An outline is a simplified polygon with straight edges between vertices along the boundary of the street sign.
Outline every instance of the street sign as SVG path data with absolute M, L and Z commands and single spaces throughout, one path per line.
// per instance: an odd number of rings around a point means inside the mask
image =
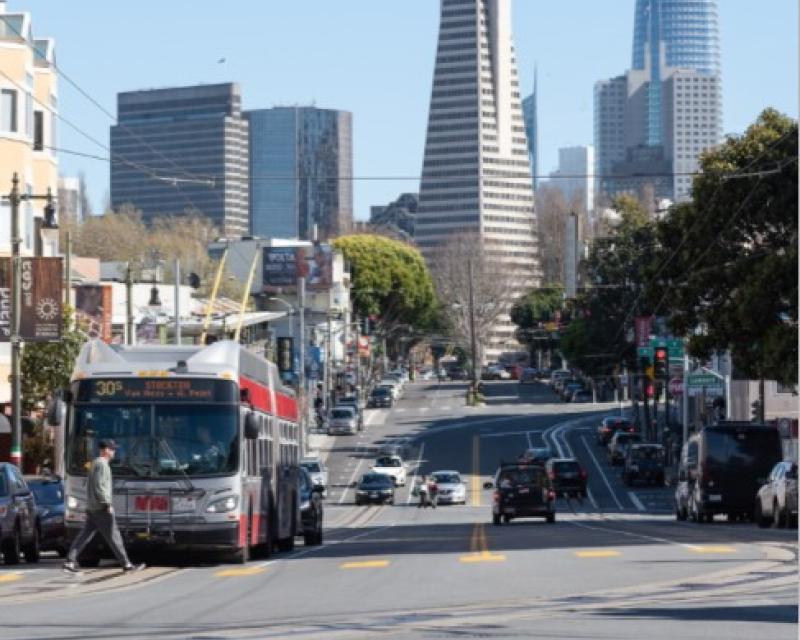
M 637 353 L 639 358 L 645 358 L 649 361 L 652 361 L 653 357 L 653 348 L 648 346 L 641 346 L 637 348 Z
M 669 390 L 671 395 L 674 396 L 683 395 L 683 380 L 679 378 L 672 378 L 669 383 Z
M 684 355 L 684 347 L 683 340 L 675 338 L 668 338 L 667 341 L 667 347 L 670 360 L 671 359 L 683 359 Z
M 687 379 L 688 387 L 693 388 L 698 388 L 714 386 L 721 386 L 722 382 L 718 377 L 712 374 L 702 373 L 696 373 L 692 374 L 689 374 Z

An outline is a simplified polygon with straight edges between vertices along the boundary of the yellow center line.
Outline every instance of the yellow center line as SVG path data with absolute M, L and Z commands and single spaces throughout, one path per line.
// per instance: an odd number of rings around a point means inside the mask
M 217 577 L 239 577 L 257 575 L 265 572 L 267 568 L 258 566 L 250 567 L 232 569 L 227 569 L 219 571 L 214 574 Z
M 20 580 L 23 578 L 23 575 L 18 573 L 9 573 L 5 574 L 0 574 L 0 583 L 12 582 Z
M 478 435 L 473 435 L 473 448 L 472 473 L 472 498 L 471 502 L 472 506 L 481 506 L 481 493 L 480 458 L 480 453 L 479 449 L 480 439 Z
M 498 554 L 489 552 L 486 536 L 484 524 L 475 524 L 470 542 L 470 554 L 461 556 L 458 560 L 463 563 L 498 562 L 505 561 L 506 557 L 504 554 Z
M 613 550 L 587 550 L 581 551 L 574 552 L 577 557 L 586 558 L 592 558 L 615 557 L 622 555 L 621 552 Z
M 734 547 L 726 545 L 688 545 L 689 550 L 695 553 L 736 553 L 737 551 Z
M 389 566 L 390 562 L 387 560 L 372 560 L 370 561 L 361 561 L 345 562 L 340 565 L 340 569 L 353 569 L 376 568 L 383 568 Z

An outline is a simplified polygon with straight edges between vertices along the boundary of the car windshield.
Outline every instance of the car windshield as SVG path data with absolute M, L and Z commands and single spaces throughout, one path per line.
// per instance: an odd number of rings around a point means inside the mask
M 537 467 L 523 467 L 521 468 L 509 468 L 501 470 L 498 479 L 498 487 L 505 488 L 521 485 L 544 485 L 544 473 L 542 469 Z
M 390 394 L 390 389 L 386 387 L 380 387 L 372 391 L 372 396 L 377 397 L 384 397 Z
M 333 409 L 331 412 L 331 417 L 335 419 L 348 419 L 353 417 L 353 412 L 348 409 Z
M 303 468 L 310 472 L 321 472 L 320 464 L 316 462 L 302 462 L 301 465 Z
M 44 505 L 49 506 L 63 504 L 64 498 L 62 486 L 60 482 L 40 482 L 30 481 L 28 484 L 35 497 L 36 504 L 40 506 Z
M 571 472 L 575 472 L 579 471 L 579 465 L 577 462 L 567 461 L 557 462 L 553 464 L 554 470 L 558 473 Z
M 381 457 L 376 460 L 376 466 L 381 467 L 401 467 L 402 465 L 400 460 L 396 458 L 388 457 Z
M 97 444 L 103 438 L 113 438 L 117 444 L 116 455 L 110 465 L 116 477 L 201 476 L 230 474 L 238 470 L 239 446 L 237 409 L 235 405 L 196 404 L 134 405 L 76 405 L 68 442 L 68 470 L 74 474 L 85 474 L 90 462 L 98 455 Z
M 460 476 L 458 474 L 444 473 L 439 474 L 434 474 L 434 479 L 436 483 L 441 484 L 460 484 L 461 482 Z
M 382 487 L 393 486 L 392 478 L 383 474 L 369 474 L 362 477 L 361 485 L 365 487 L 373 487 L 377 488 Z

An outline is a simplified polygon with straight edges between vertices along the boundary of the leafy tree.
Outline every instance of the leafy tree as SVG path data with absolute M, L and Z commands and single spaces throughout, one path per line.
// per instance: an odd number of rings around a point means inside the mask
M 54 391 L 67 386 L 79 351 L 86 339 L 86 334 L 73 324 L 73 310 L 65 305 L 63 313 L 62 336 L 61 340 L 57 342 L 29 343 L 24 346 L 21 364 L 22 381 L 21 379 L 23 412 L 28 415 L 39 405 L 45 402 Z
M 332 243 L 335 248 L 341 251 L 351 267 L 354 311 L 361 316 L 375 317 L 378 331 L 389 335 L 412 326 L 417 330 L 428 330 L 436 319 L 437 303 L 430 274 L 419 251 L 407 244 L 382 236 L 370 234 L 356 234 L 337 238 Z
M 564 309 L 563 288 L 559 284 L 545 286 L 533 290 L 515 302 L 510 313 L 511 320 L 518 326 L 516 333 L 518 340 L 524 344 L 528 344 L 531 351 L 545 349 L 549 350 L 553 348 L 552 332 L 542 325 L 556 320 L 557 313 Z
M 731 349 L 734 364 L 739 374 L 753 378 L 770 378 L 789 384 L 797 381 L 798 261 L 798 183 L 797 178 L 798 122 L 767 108 L 742 136 L 730 137 L 723 146 L 701 158 L 702 174 L 695 179 L 692 202 L 676 208 L 658 224 L 659 252 L 650 299 L 655 311 L 666 315 L 676 335 L 690 335 L 690 352 L 703 358 L 718 350 Z

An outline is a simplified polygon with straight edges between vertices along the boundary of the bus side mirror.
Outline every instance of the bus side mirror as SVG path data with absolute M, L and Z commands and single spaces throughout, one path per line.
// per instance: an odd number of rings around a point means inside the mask
M 251 440 L 256 440 L 259 435 L 259 422 L 254 412 L 250 412 L 246 415 L 244 427 L 244 434 L 246 439 Z

